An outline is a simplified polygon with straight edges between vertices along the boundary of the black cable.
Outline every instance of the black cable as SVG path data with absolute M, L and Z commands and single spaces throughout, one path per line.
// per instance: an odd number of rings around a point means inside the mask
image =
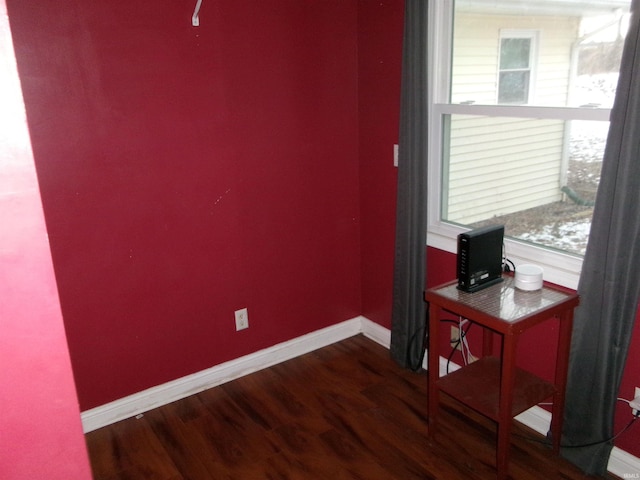
M 426 345 L 428 345 L 428 331 L 427 331 L 429 323 L 429 306 L 427 305 L 425 316 L 425 325 L 417 329 L 412 335 L 409 341 L 409 346 L 407 354 L 407 362 L 408 368 L 415 372 L 419 371 L 422 367 L 426 349 Z M 411 361 L 410 354 L 413 350 L 413 346 L 417 339 L 420 332 L 426 332 L 418 361 L 416 366 Z M 451 319 L 442 319 L 441 322 L 449 322 L 458 325 L 459 321 Z M 449 361 L 447 364 L 447 374 L 448 372 Z M 462 336 L 463 337 L 466 335 L 466 330 Z M 471 323 L 467 329 L 467 332 L 471 325 Z M 456 347 L 454 347 L 454 352 Z
M 513 262 L 507 258 L 503 256 L 503 270 L 505 273 L 514 272 L 515 270 L 515 266 Z
M 453 347 L 447 359 L 446 372 L 448 375 L 451 361 L 455 352 L 463 339 L 471 327 L 473 323 L 471 321 L 466 329 L 460 329 L 460 334 L 457 342 L 451 344 Z M 426 335 L 420 357 L 417 365 L 412 364 L 409 357 L 407 360 L 407 364 L 412 371 L 418 371 L 422 366 L 424 360 L 425 350 L 424 346 L 428 345 L 428 335 Z M 420 328 L 414 332 L 409 342 L 410 347 L 408 352 L 412 351 L 411 347 L 416 340 L 417 336 L 420 332 L 425 330 L 429 322 L 429 310 L 427 307 L 426 316 L 426 322 L 425 327 Z M 449 319 L 442 319 L 439 321 L 446 323 L 451 323 L 457 325 L 461 324 L 459 320 Z
M 506 253 L 506 246 L 504 242 L 503 241 L 502 248 L 502 268 L 503 272 L 507 273 L 511 272 L 515 272 L 515 266 L 513 262 L 507 258 Z
M 578 448 L 589 447 L 601 444 L 606 443 L 612 442 L 629 429 L 638 417 L 637 413 L 627 424 L 622 430 L 613 436 L 608 439 L 600 441 L 593 442 L 588 444 L 578 445 L 561 445 L 561 448 Z
M 409 343 L 407 353 L 407 362 L 408 368 L 415 372 L 419 371 L 422 367 L 424 359 L 426 348 L 425 348 L 428 343 L 428 334 L 427 330 L 429 323 L 429 308 L 427 304 L 425 315 L 425 324 L 414 332 L 409 340 Z M 421 332 L 424 336 L 422 345 L 419 346 L 420 350 L 420 354 L 418 360 L 417 365 L 414 365 L 411 360 L 411 352 L 413 352 L 413 346 Z
M 640 415 L 640 411 L 633 416 L 633 417 L 621 431 L 611 437 L 607 439 L 579 445 L 560 445 L 560 448 L 584 448 L 598 445 L 606 443 L 612 442 L 628 430 L 637 419 Z M 543 445 L 552 446 L 552 443 L 547 440 L 541 440 L 530 437 L 523 435 L 515 434 L 513 435 L 531 442 L 535 442 L 543 444 Z
M 453 344 L 452 349 L 447 359 L 446 368 L 446 374 L 448 374 L 451 361 L 458 347 L 461 343 L 463 338 L 466 337 L 467 333 L 473 324 L 471 321 L 468 326 L 465 330 L 460 327 L 459 332 L 458 340 L 453 343 L 449 342 L 452 346 Z M 453 323 L 459 326 L 460 322 L 458 321 L 446 319 L 441 321 L 443 322 Z
M 460 340 L 458 340 L 458 341 L 453 348 L 447 360 L 447 366 L 446 370 L 448 374 L 449 372 L 449 368 L 450 362 L 457 347 L 460 342 Z M 441 319 L 440 322 L 448 323 L 452 323 L 456 325 L 459 325 L 459 321 L 451 319 Z
M 427 344 L 426 335 L 420 350 L 420 354 L 418 360 L 417 365 L 414 365 L 411 361 L 410 355 L 413 350 L 413 344 L 417 339 L 419 334 L 426 331 L 426 325 L 416 330 L 413 334 L 409 342 L 409 348 L 407 354 L 407 362 L 408 366 L 411 370 L 415 372 L 419 371 L 422 367 L 426 350 L 425 347 Z

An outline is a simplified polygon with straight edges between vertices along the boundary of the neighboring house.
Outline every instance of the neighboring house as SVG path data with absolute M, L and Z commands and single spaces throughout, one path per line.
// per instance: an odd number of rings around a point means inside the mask
M 581 99 L 574 97 L 581 46 L 594 38 L 594 32 L 609 28 L 618 34 L 622 8 L 628 11 L 629 1 L 596 2 L 577 9 L 578 2 L 569 0 L 552 0 L 529 4 L 526 17 L 515 15 L 510 11 L 514 1 L 491 2 L 491 13 L 487 14 L 487 2 L 461 1 L 457 3 L 454 27 L 451 92 L 451 103 L 463 105 L 536 106 L 581 106 Z M 468 224 L 562 200 L 569 162 L 569 146 L 571 122 L 563 119 L 520 118 L 501 116 L 484 116 L 481 109 L 468 114 L 464 111 L 449 117 L 449 144 L 445 146 L 443 195 L 443 218 L 461 224 Z M 599 21 L 586 32 L 583 19 L 599 16 Z

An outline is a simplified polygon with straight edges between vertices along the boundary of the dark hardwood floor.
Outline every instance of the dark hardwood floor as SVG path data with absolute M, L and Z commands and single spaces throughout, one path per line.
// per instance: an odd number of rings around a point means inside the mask
M 331 480 L 348 479 L 430 479 L 447 480 L 468 479 L 495 479 L 495 425 L 452 401 L 445 401 L 434 442 L 427 438 L 427 411 L 426 372 L 414 373 L 401 369 L 390 359 L 388 350 L 359 335 L 341 342 L 148 412 L 140 418 L 132 418 L 89 433 L 86 437 L 95 480 L 138 479 L 176 480 L 313 479 Z M 515 480 L 590 479 L 567 462 L 554 456 L 549 448 L 541 443 L 524 439 L 542 437 L 524 427 L 516 426 L 511 451 L 510 476 Z

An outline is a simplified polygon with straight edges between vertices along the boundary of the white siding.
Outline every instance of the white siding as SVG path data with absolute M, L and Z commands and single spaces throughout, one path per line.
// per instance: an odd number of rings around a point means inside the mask
M 463 224 L 467 224 L 541 205 L 561 199 L 560 170 L 564 130 L 564 121 L 546 120 L 466 117 L 456 116 L 452 120 L 450 151 L 449 161 L 444 165 L 449 181 L 449 200 L 446 218 Z M 524 136 L 535 139 L 534 144 L 523 145 L 522 140 Z
M 457 116 L 451 119 L 451 134 L 449 158 L 445 163 L 445 179 L 443 193 L 449 204 L 444 207 L 443 218 L 463 224 L 467 224 L 557 201 L 562 198 L 560 181 L 565 131 L 564 122 L 560 121 L 507 118 L 491 118 L 467 116 Z M 534 64 L 532 92 L 533 103 L 537 105 L 564 105 L 568 94 L 572 45 L 577 35 L 578 19 L 559 17 L 522 17 L 467 14 L 458 16 L 455 28 L 452 98 L 453 103 L 495 104 L 497 100 L 497 82 L 500 29 L 536 30 L 538 40 Z

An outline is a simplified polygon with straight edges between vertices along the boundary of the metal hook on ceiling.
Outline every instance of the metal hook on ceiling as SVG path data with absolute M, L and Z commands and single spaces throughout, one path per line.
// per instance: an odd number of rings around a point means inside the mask
M 202 1 L 203 0 L 197 0 L 197 1 L 194 12 L 192 16 L 192 25 L 195 26 L 199 26 L 199 12 L 201 7 Z

